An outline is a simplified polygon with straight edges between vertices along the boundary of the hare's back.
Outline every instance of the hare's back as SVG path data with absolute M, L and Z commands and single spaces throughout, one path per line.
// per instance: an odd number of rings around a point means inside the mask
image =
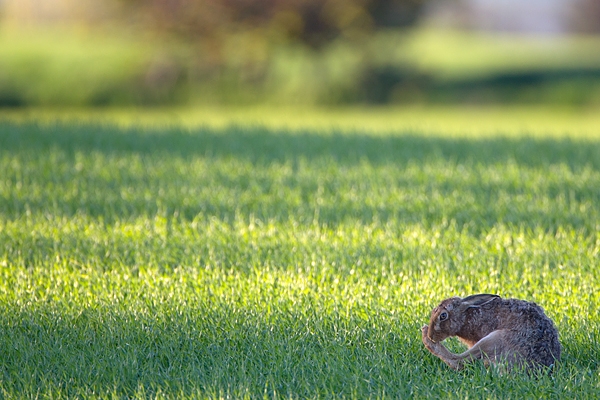
M 504 300 L 504 309 L 510 312 L 505 313 L 506 322 L 510 327 L 512 334 L 510 339 L 514 347 L 530 362 L 548 366 L 553 365 L 555 361 L 560 359 L 560 344 L 558 338 L 558 332 L 550 318 L 546 315 L 541 307 L 534 303 L 513 299 Z

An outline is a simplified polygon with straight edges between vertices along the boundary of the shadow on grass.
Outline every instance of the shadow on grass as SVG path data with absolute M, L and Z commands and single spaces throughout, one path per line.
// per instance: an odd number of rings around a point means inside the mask
M 169 305 L 152 306 L 134 311 L 117 311 L 118 305 L 107 308 L 80 308 L 75 312 L 63 309 L 56 304 L 31 305 L 25 309 L 0 312 L 0 355 L 2 359 L 0 389 L 6 397 L 153 397 L 159 394 L 169 397 L 342 397 L 363 398 L 384 396 L 392 398 L 425 397 L 446 397 L 449 390 L 461 391 L 460 397 L 480 392 L 483 386 L 506 393 L 527 393 L 536 398 L 563 393 L 562 397 L 577 391 L 587 394 L 595 389 L 593 381 L 579 384 L 597 373 L 597 365 L 591 367 L 589 354 L 580 359 L 566 353 L 565 362 L 552 377 L 531 378 L 526 375 L 506 377 L 486 371 L 480 362 L 461 372 L 452 371 L 425 350 L 421 343 L 418 323 L 400 323 L 372 314 L 367 318 L 319 312 L 312 307 L 296 307 L 296 314 L 279 311 L 275 319 L 252 307 L 237 307 L 215 304 L 210 308 L 187 306 L 179 310 L 169 310 Z M 587 342 L 569 346 L 577 350 L 585 349 Z
M 409 133 L 384 135 L 307 131 L 290 132 L 256 128 L 199 129 L 195 130 L 123 128 L 90 124 L 4 124 L 0 126 L 0 154 L 12 155 L 17 154 L 25 160 L 43 157 L 51 150 L 60 153 L 67 168 L 73 168 L 75 155 L 97 153 L 126 160 L 131 155 L 142 157 L 146 166 L 174 158 L 185 163 L 200 159 L 212 161 L 239 160 L 249 170 L 234 177 L 225 173 L 215 185 L 224 195 L 184 200 L 179 196 L 172 178 L 179 178 L 181 186 L 194 189 L 206 184 L 183 175 L 159 176 L 129 171 L 126 165 L 114 170 L 133 189 L 130 198 L 125 200 L 119 192 L 123 184 L 112 177 L 86 176 L 86 184 L 97 190 L 90 195 L 67 199 L 58 195 L 19 196 L 13 193 L 4 199 L 6 213 L 16 215 L 27 212 L 49 212 L 68 215 L 83 213 L 94 217 L 123 218 L 152 215 L 167 211 L 189 221 L 201 214 L 231 221 L 236 215 L 253 216 L 259 219 L 313 223 L 318 214 L 318 222 L 334 225 L 349 220 L 359 220 L 364 223 L 393 220 L 411 223 L 436 224 L 445 219 L 476 230 L 486 229 L 498 223 L 551 230 L 563 227 L 595 231 L 597 227 L 593 217 L 599 214 L 600 192 L 581 183 L 580 176 L 585 175 L 592 184 L 600 169 L 600 141 L 588 139 L 518 137 L 454 138 Z M 418 195 L 415 199 L 373 203 L 336 198 L 345 188 L 336 189 L 336 174 L 342 169 L 360 165 L 388 168 L 387 172 L 377 173 L 382 177 L 394 170 L 393 186 Z M 552 169 L 561 168 L 570 178 L 561 178 L 546 184 L 525 182 L 518 176 L 511 181 L 489 182 L 480 177 L 470 182 L 465 181 L 463 174 L 499 167 L 510 168 L 536 169 L 538 175 L 552 177 Z M 253 170 L 289 165 L 296 170 L 302 164 L 316 167 L 313 176 L 304 181 L 283 182 L 284 190 L 298 192 L 303 205 L 290 204 L 289 199 L 281 197 L 268 177 L 257 177 Z M 315 197 L 320 188 L 320 181 L 331 180 L 328 194 L 334 201 L 319 203 Z M 433 169 L 417 179 L 401 172 L 413 166 Z M 240 195 L 251 182 L 258 185 L 260 195 L 249 200 Z M 159 188 L 172 187 L 171 195 L 159 196 Z M 67 176 L 47 178 L 59 182 L 69 180 Z M 378 190 L 377 183 L 367 183 L 367 190 Z M 498 192 L 509 196 L 501 203 Z M 452 175 L 442 175 L 447 168 L 453 169 Z M 349 184 L 356 185 L 361 181 L 355 177 Z M 143 190 L 157 194 L 149 197 Z M 589 208 L 582 212 L 581 204 Z
M 366 397 L 379 393 L 404 397 L 414 390 L 411 385 L 398 381 L 398 372 L 404 380 L 419 372 L 419 365 L 409 365 L 401 354 L 416 351 L 423 352 L 416 339 L 399 337 L 398 328 L 382 321 L 368 324 L 364 321 L 343 321 L 336 315 L 322 315 L 318 318 L 282 314 L 280 321 L 268 322 L 257 309 L 225 309 L 215 304 L 216 310 L 187 308 L 178 312 L 161 310 L 129 312 L 83 308 L 74 313 L 54 306 L 35 305 L 20 311 L 3 311 L 0 315 L 0 355 L 2 359 L 0 389 L 6 395 L 54 397 L 59 393 L 67 397 L 115 395 L 119 397 L 145 397 L 161 393 L 171 396 L 205 395 L 227 397 L 261 396 L 266 392 L 286 396 L 312 397 L 316 394 L 325 395 Z
M 545 167 L 563 164 L 576 171 L 584 167 L 600 170 L 600 140 L 520 137 L 453 138 L 407 132 L 385 135 L 362 134 L 358 132 L 281 131 L 258 127 L 231 127 L 223 129 L 204 128 L 195 130 L 185 130 L 173 128 L 158 129 L 124 128 L 94 124 L 66 124 L 46 125 L 24 124 L 4 124 L 0 128 L 0 150 L 12 153 L 25 150 L 42 151 L 55 147 L 68 154 L 76 152 L 98 152 L 109 154 L 171 155 L 185 158 L 206 157 L 232 157 L 258 164 L 280 163 L 302 159 L 313 161 L 328 159 L 342 165 L 350 165 L 363 161 L 376 165 L 391 164 L 402 167 L 409 163 L 423 163 L 439 160 L 455 163 L 491 165 L 510 162 L 527 167 Z

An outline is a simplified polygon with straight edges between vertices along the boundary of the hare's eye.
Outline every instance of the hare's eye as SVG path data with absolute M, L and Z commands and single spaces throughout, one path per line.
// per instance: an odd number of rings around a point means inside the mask
M 439 317 L 440 321 L 443 321 L 447 319 L 448 317 L 448 316 L 447 312 L 442 312 Z

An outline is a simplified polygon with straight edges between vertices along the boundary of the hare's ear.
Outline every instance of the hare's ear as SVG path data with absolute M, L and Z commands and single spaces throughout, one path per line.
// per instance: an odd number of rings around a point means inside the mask
M 491 294 L 478 294 L 476 295 L 468 296 L 461 301 L 461 306 L 465 309 L 482 306 L 492 301 L 497 298 L 500 298 L 500 296 Z

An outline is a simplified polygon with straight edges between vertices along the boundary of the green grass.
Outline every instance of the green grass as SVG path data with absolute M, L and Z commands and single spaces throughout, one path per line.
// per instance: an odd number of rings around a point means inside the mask
M 135 35 L 116 29 L 120 33 L 116 35 L 110 27 L 103 30 L 69 29 L 18 29 L 2 26 L 0 30 L 0 106 L 54 106 L 58 104 L 65 106 L 99 106 L 133 104 L 178 103 L 182 97 L 175 87 L 165 87 L 149 78 L 153 68 L 161 65 L 167 56 L 177 60 L 180 46 L 169 46 L 166 40 L 151 39 L 142 34 Z
M 500 72 L 518 72 L 542 70 L 557 70 L 573 68 L 582 69 L 596 69 L 600 64 L 600 55 L 597 50 L 600 45 L 600 39 L 594 35 L 575 35 L 565 36 L 514 34 L 506 33 L 466 32 L 429 28 L 413 30 L 406 35 L 406 51 L 405 56 L 422 69 L 445 79 L 464 79 L 489 75 Z
M 300 117 L 265 115 L 263 124 L 243 124 L 244 113 L 231 112 L 229 125 L 224 115 L 163 117 L 113 115 L 64 117 L 60 122 L 19 114 L 5 114 L 0 125 L 0 396 L 5 398 L 124 397 L 288 397 L 491 398 L 595 398 L 600 390 L 600 303 L 598 258 L 600 250 L 600 145 L 595 114 L 553 113 L 551 118 L 529 117 L 538 127 L 520 131 L 518 112 L 434 111 L 428 123 L 398 122 L 402 111 L 345 112 L 304 114 Z M 552 377 L 500 376 L 478 364 L 456 373 L 425 351 L 419 335 L 432 307 L 447 296 L 487 292 L 538 301 L 559 326 L 564 358 Z M 473 123 L 480 128 L 481 136 L 465 128 Z M 553 133 L 554 122 L 565 129 Z

